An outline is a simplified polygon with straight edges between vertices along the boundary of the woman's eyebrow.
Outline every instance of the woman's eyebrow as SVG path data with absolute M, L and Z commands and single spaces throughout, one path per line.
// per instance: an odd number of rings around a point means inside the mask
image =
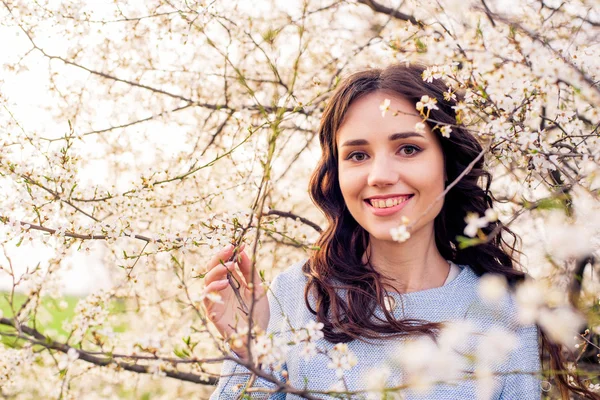
M 396 133 L 389 135 L 388 139 L 391 141 L 413 137 L 418 137 L 425 138 L 424 136 L 416 132 L 404 132 L 400 133 Z M 351 146 L 357 146 L 366 145 L 370 142 L 364 139 L 356 139 L 354 140 L 349 140 L 343 143 L 340 147 Z

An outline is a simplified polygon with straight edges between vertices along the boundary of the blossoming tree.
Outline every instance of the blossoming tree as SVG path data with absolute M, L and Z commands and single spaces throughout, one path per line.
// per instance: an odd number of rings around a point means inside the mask
M 481 215 L 467 215 L 462 245 L 474 246 L 488 239 L 480 229 L 497 218 L 523 236 L 523 265 L 539 280 L 516 290 L 523 320 L 538 323 L 553 340 L 569 346 L 574 375 L 581 374 L 584 384 L 597 391 L 600 309 L 597 271 L 600 173 L 600 101 L 598 40 L 600 16 L 593 0 L 565 2 L 519 0 L 517 6 L 503 2 L 329 0 L 197 1 L 163 0 L 97 2 L 1 0 L 2 69 L 0 73 L 0 274 L 10 282 L 0 322 L 0 388 L 3 396 L 17 398 L 207 398 L 218 378 L 219 363 L 229 356 L 201 306 L 205 296 L 218 303 L 218 295 L 203 292 L 204 264 L 226 243 L 244 244 L 265 286 L 277 272 L 309 254 L 324 222 L 309 200 L 305 186 L 319 154 L 316 129 L 323 107 L 341 77 L 360 68 L 399 62 L 421 62 L 430 65 L 422 79 L 444 79 L 452 89 L 446 97 L 462 96 L 455 112 L 481 141 L 501 207 Z M 56 328 L 55 310 L 68 309 L 61 280 L 75 259 L 84 264 L 100 259 L 110 278 L 108 284 L 82 298 Z M 431 344 L 417 341 L 404 348 L 402 362 L 416 384 L 423 385 L 419 352 L 430 351 Z M 257 333 L 255 361 L 275 365 L 291 343 L 276 343 Z M 294 338 L 308 358 L 320 351 L 313 342 L 322 337 L 320 325 L 297 327 Z M 357 361 L 342 343 L 328 357 L 341 378 Z M 506 290 L 504 281 L 491 277 L 482 280 L 482 296 L 492 302 Z M 507 332 L 494 332 L 482 348 L 514 347 Z M 470 328 L 453 324 L 444 334 L 451 344 Z M 416 106 L 425 121 L 436 99 L 425 98 Z M 410 220 L 393 233 L 401 241 L 410 236 Z M 280 390 L 312 396 L 301 389 L 283 385 Z M 456 356 L 442 346 L 437 359 Z M 452 126 L 440 126 L 442 136 L 452 136 Z M 371 387 L 376 394 L 383 389 L 372 376 Z M 263 374 L 253 361 L 245 365 L 258 374 Z M 240 325 L 239 340 L 251 333 Z M 382 112 L 394 112 L 382 103 Z

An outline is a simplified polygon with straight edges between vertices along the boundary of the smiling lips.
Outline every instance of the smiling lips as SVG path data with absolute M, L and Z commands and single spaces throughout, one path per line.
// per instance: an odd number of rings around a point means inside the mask
M 375 208 L 386 208 L 390 207 L 395 206 L 409 199 L 413 195 L 405 195 L 401 196 L 385 198 L 372 198 L 365 200 L 368 202 Z
M 397 196 L 385 198 L 374 198 L 366 199 L 365 202 L 368 206 L 371 211 L 377 216 L 385 216 L 393 214 L 399 211 L 403 208 L 413 195 L 407 195 Z

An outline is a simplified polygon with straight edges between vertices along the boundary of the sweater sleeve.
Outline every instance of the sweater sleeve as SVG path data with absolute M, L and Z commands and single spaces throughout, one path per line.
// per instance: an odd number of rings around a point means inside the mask
M 540 368 L 540 356 L 538 338 L 538 329 L 536 325 L 521 327 L 516 331 L 519 339 L 519 346 L 512 354 L 509 362 L 508 369 L 509 374 L 506 377 L 500 397 L 500 400 L 539 400 L 541 397 L 541 384 L 539 376 Z
M 209 400 L 237 400 L 242 392 L 245 388 L 252 375 L 250 370 L 237 362 L 232 360 L 225 360 L 222 365 L 221 374 L 218 385 L 216 389 L 211 396 Z M 266 334 L 279 334 L 278 330 L 280 325 L 277 323 L 278 317 L 282 312 L 279 304 L 276 300 L 275 295 L 280 292 L 277 289 L 279 286 L 280 277 L 278 275 L 271 284 L 268 294 L 269 307 L 270 311 L 270 319 Z M 252 392 L 250 399 L 284 400 L 286 397 L 286 393 Z M 286 383 L 283 372 L 287 372 L 287 367 L 284 362 L 280 369 L 275 371 L 267 367 L 263 367 L 264 372 L 272 375 L 281 382 Z M 252 386 L 254 388 L 263 388 L 271 390 L 275 390 L 277 385 L 262 378 L 256 378 Z M 236 354 L 232 352 L 229 354 L 234 358 L 238 358 Z
M 251 376 L 250 370 L 234 361 L 230 360 L 225 360 L 223 364 L 218 385 L 216 389 L 211 396 L 209 400 L 220 400 L 229 399 L 233 400 L 238 399 L 240 394 L 246 386 Z M 287 397 L 285 393 L 252 392 L 251 399 L 283 400 Z M 255 388 L 263 388 L 273 390 L 276 388 L 275 384 L 261 378 L 257 378 L 252 387 Z M 265 369 L 266 372 L 271 374 L 280 381 L 286 382 L 281 372 L 287 370 L 284 363 L 281 371 L 275 372 Z

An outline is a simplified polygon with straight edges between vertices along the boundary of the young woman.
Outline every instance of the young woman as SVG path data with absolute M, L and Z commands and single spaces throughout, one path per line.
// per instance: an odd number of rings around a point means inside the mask
M 519 341 L 503 361 L 488 366 L 493 375 L 483 394 L 481 386 L 467 374 L 451 382 L 436 383 L 424 393 L 410 389 L 400 391 L 406 398 L 453 399 L 537 399 L 541 397 L 539 332 L 536 326 L 520 326 L 516 321 L 516 307 L 511 296 L 493 307 L 478 296 L 478 283 L 482 274 L 491 273 L 503 275 L 512 286 L 525 277 L 524 273 L 513 268 L 512 248 L 496 230 L 516 238 L 508 229 L 493 221 L 481 230 L 492 240 L 460 250 L 456 238 L 464 234 L 466 214 L 472 212 L 482 215 L 494 205 L 488 190 L 491 176 L 484 170 L 482 158 L 442 197 L 442 193 L 479 155 L 483 148 L 464 127 L 457 126 L 453 101 L 443 97 L 448 88 L 441 81 L 423 82 L 421 67 L 398 65 L 356 73 L 342 82 L 329 100 L 318 131 L 323 155 L 310 181 L 310 194 L 315 204 L 325 213 L 329 223 L 317 242 L 320 249 L 309 258 L 290 267 L 272 282 L 267 296 L 257 295 L 252 322 L 281 343 L 293 343 L 293 333 L 309 326 L 308 334 L 317 338 L 312 357 L 305 357 L 307 345 L 290 345 L 279 362 L 264 366 L 280 383 L 259 377 L 250 382 L 250 371 L 237 362 L 247 362 L 247 348 L 239 339 L 230 360 L 225 361 L 214 399 L 238 398 L 242 392 L 251 398 L 326 398 L 329 390 L 342 390 L 350 398 L 365 398 L 370 370 L 386 370 L 385 387 L 399 387 L 409 378 L 398 363 L 398 344 L 423 335 L 436 338 L 445 322 L 466 321 L 475 329 L 465 339 L 464 356 L 472 353 L 488 330 L 512 332 Z M 231 338 L 235 326 L 246 319 L 226 274 L 236 268 L 230 261 L 234 250 L 232 245 L 218 253 L 209 263 L 205 292 L 220 292 L 222 303 L 203 301 L 210 319 L 224 337 Z M 249 257 L 242 251 L 236 260 L 243 277 L 233 273 L 246 304 L 251 304 L 251 289 L 244 283 L 261 281 L 258 275 L 251 277 Z M 409 239 L 398 243 L 389 232 L 407 221 L 412 224 Z M 432 106 L 418 107 L 429 112 L 426 124 L 416 107 L 426 94 Z M 557 348 L 547 344 L 553 351 L 554 367 L 561 365 Z M 443 125 L 451 127 L 449 138 L 441 135 Z M 562 387 L 571 386 L 563 377 L 558 378 Z

